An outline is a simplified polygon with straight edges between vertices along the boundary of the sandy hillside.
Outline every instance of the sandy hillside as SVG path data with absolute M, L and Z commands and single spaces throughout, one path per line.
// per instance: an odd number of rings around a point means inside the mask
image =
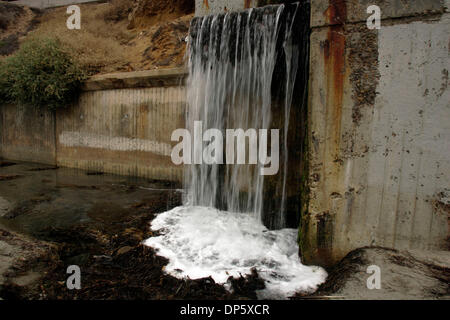
M 13 5 L 4 1 L 0 5 L 0 56 L 7 56 L 19 48 L 19 39 L 28 33 L 37 23 L 36 16 L 37 18 L 37 13 L 29 8 Z
M 13 20 L 22 22 L 28 32 L 23 31 L 17 32 L 10 23 L 5 29 L 1 30 L 0 40 L 12 35 L 22 41 L 28 37 L 43 36 L 57 38 L 64 44 L 91 74 L 121 71 L 130 71 L 177 67 L 183 66 L 186 45 L 185 39 L 188 34 L 189 24 L 193 16 L 193 1 L 187 0 L 113 0 L 103 3 L 81 4 L 81 30 L 69 30 L 66 26 L 66 21 L 69 16 L 66 12 L 66 7 L 50 9 L 38 14 L 32 12 L 27 8 Z M 34 28 L 29 27 L 35 19 Z

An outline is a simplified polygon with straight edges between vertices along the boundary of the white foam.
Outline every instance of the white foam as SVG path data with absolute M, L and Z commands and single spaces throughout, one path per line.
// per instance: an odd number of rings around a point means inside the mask
M 152 230 L 159 230 L 163 235 L 146 240 L 145 244 L 156 249 L 159 255 L 169 259 L 169 264 L 165 267 L 165 272 L 179 278 L 197 279 L 211 276 L 217 283 L 226 284 L 229 276 L 237 277 L 241 275 L 251 274 L 251 269 L 255 266 L 261 278 L 265 280 L 266 288 L 258 292 L 258 297 L 265 299 L 285 299 L 297 292 L 311 292 L 316 290 L 318 286 L 325 281 L 327 274 L 323 268 L 302 265 L 298 256 L 297 235 L 297 229 L 286 229 L 275 231 L 269 231 L 258 221 L 246 214 L 237 214 L 204 207 L 179 207 L 159 215 L 152 221 Z

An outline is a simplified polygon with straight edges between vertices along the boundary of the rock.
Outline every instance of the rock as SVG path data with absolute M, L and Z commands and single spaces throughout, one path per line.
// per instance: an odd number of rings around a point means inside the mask
M 186 14 L 193 13 L 195 8 L 194 1 L 190 0 L 134 0 L 131 11 L 128 16 L 129 24 L 128 28 L 134 28 L 137 24 L 136 20 L 140 18 L 146 18 L 161 15 L 161 13 L 176 14 L 182 15 Z
M 90 254 L 88 253 L 84 253 L 68 258 L 65 262 L 69 265 L 74 265 L 81 266 L 87 264 L 88 260 L 89 262 Z
M 104 262 L 108 262 L 112 261 L 112 257 L 107 255 L 94 255 L 93 258 L 97 261 Z
M 40 274 L 31 269 L 30 261 L 45 261 L 53 248 L 50 244 L 33 239 L 27 237 L 16 233 L 0 229 L 0 286 L 9 281 L 12 283 L 17 282 L 15 285 L 26 286 L 31 283 L 34 283 Z
M 3 241 L 0 241 L 0 256 L 11 256 L 14 251 L 14 247 L 11 245 Z
M 36 272 L 29 272 L 21 276 L 11 279 L 11 281 L 15 284 L 19 286 L 27 286 L 37 281 L 41 276 L 42 275 Z
M 14 257 L 12 256 L 15 251 L 19 251 L 11 245 L 10 245 L 4 241 L 0 240 L 0 286 L 4 283 L 6 279 L 3 275 L 14 265 Z
M 133 248 L 129 246 L 124 246 L 126 247 L 122 247 L 117 251 L 116 255 L 119 255 L 117 256 L 127 253 L 133 249 Z
M 6 215 L 7 213 L 13 209 L 11 203 L 5 199 L 1 197 L 0 198 L 0 217 L 2 217 Z
M 408 252 L 382 248 L 362 248 L 351 252 L 345 258 L 329 271 L 329 276 L 326 283 L 321 286 L 314 296 L 319 297 L 327 296 L 331 298 L 358 299 L 375 299 L 390 300 L 397 299 L 401 300 L 408 299 L 450 299 L 450 251 L 414 251 Z M 376 266 L 380 268 L 380 289 L 368 289 L 367 280 L 375 273 L 368 273 L 368 266 Z

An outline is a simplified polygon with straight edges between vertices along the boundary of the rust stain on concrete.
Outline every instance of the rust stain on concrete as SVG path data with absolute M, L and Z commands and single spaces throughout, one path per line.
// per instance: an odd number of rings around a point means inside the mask
M 244 8 L 247 9 L 251 7 L 251 0 L 244 0 Z
M 329 0 L 329 5 L 327 9 L 324 13 L 325 14 L 327 23 L 331 25 L 341 25 L 345 23 L 347 16 L 347 12 L 346 1 L 344 0 Z
M 150 107 L 148 104 L 142 103 L 144 104 L 139 105 L 137 116 L 137 124 L 136 128 L 137 132 L 136 134 L 137 138 L 141 139 L 145 139 L 146 138 L 146 134 L 149 127 L 149 115 Z
M 331 108 L 333 122 L 333 140 L 336 150 L 336 157 L 339 151 L 343 98 L 345 75 L 345 53 L 346 41 L 343 23 L 345 22 L 347 13 L 345 1 L 339 0 L 330 0 L 328 9 L 324 13 L 328 22 L 331 26 L 329 28 L 327 38 L 323 47 L 324 59 L 326 71 L 327 89 L 330 94 L 330 99 L 327 107 Z
M 207 10 L 211 9 L 209 8 L 209 4 L 208 0 L 204 0 L 203 3 L 203 4 L 206 8 Z

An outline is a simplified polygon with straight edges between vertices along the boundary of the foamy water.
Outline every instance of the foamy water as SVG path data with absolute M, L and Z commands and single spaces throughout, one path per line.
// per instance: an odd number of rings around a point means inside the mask
M 327 277 L 326 271 L 319 267 L 302 265 L 298 256 L 297 229 L 286 229 L 274 231 L 269 230 L 248 214 L 224 212 L 213 208 L 199 207 L 178 207 L 170 211 L 160 214 L 152 223 L 152 230 L 159 230 L 162 235 L 145 240 L 145 245 L 155 248 L 159 255 L 169 259 L 165 272 L 178 278 L 184 278 L 197 279 L 211 276 L 217 283 L 226 285 L 229 276 L 237 277 L 251 274 L 251 269 L 256 268 L 260 276 L 265 282 L 266 288 L 257 292 L 260 299 L 285 299 L 299 291 L 304 292 L 313 292 Z

